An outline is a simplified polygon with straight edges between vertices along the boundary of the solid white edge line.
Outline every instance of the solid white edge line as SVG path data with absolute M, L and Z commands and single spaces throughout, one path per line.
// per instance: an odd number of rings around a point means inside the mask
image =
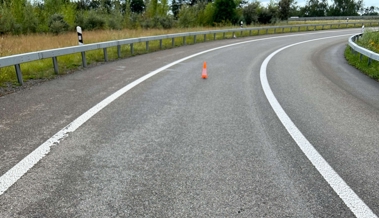
M 346 183 L 334 170 L 305 137 L 288 116 L 277 100 L 271 89 L 267 79 L 267 67 L 270 60 L 278 53 L 293 46 L 314 41 L 340 37 L 342 36 L 334 36 L 332 37 L 328 37 L 310 40 L 305 41 L 289 45 L 277 50 L 269 55 L 262 64 L 260 70 L 260 74 L 261 84 L 265 94 L 271 106 L 281 122 L 302 151 L 315 167 L 322 176 L 348 207 L 354 214 L 357 218 L 372 217 L 378 217 L 373 212 Z
M 342 31 L 322 31 L 318 32 L 299 34 L 293 34 L 282 36 L 269 37 L 269 38 L 256 39 L 227 45 L 207 50 L 181 59 L 164 66 L 142 77 L 120 89 L 99 103 L 77 118 L 38 147 L 13 167 L 0 177 L 0 196 L 22 177 L 24 174 L 36 164 L 46 155 L 50 152 L 51 146 L 59 144 L 61 140 L 68 136 L 69 133 L 73 132 L 87 121 L 93 116 L 119 97 L 134 87 L 153 76 L 166 69 L 179 63 L 194 57 L 213 51 L 220 49 L 242 44 L 259 41 L 299 36 L 321 34 L 333 32 L 344 32 Z

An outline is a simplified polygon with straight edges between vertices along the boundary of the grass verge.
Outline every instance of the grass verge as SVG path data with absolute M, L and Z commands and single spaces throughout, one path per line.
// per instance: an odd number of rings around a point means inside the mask
M 357 52 L 353 52 L 349 46 L 347 46 L 344 53 L 345 57 L 349 64 L 353 66 L 376 81 L 379 81 L 379 62 L 372 60 L 370 66 L 368 63 L 368 57 L 361 55 Z

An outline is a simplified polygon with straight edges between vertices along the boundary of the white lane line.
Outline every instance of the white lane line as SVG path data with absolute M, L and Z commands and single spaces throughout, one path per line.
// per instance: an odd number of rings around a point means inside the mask
M 276 114 L 291 136 L 295 141 L 303 152 L 324 178 L 338 195 L 350 209 L 356 217 L 360 218 L 377 217 L 373 212 L 345 182 L 334 170 L 305 137 L 295 125 L 278 102 L 271 89 L 267 79 L 267 66 L 270 60 L 278 53 L 286 49 L 301 44 L 321 40 L 339 37 L 341 36 L 334 36 L 332 37 L 328 37 L 310 40 L 305 41 L 289 45 L 277 50 L 268 56 L 261 65 L 260 72 L 261 85 L 268 100 Z
M 190 56 L 181 59 L 160 68 L 144 76 L 122 88 L 99 103 L 80 116 L 42 144 L 8 171 L 0 177 L 0 196 L 10 187 L 16 182 L 30 169 L 37 163 L 46 155 L 50 152 L 50 148 L 54 145 L 59 144 L 61 140 L 68 136 L 69 133 L 73 132 L 87 121 L 93 116 L 119 97 L 124 94 L 128 91 L 144 81 L 168 68 L 191 58 L 213 51 L 220 49 L 242 44 L 259 41 L 275 39 L 308 35 L 321 34 L 335 32 L 343 32 L 341 31 L 330 31 L 326 32 L 319 32 L 300 34 L 296 34 L 259 39 L 252 40 L 236 43 L 215 48 L 200 52 Z

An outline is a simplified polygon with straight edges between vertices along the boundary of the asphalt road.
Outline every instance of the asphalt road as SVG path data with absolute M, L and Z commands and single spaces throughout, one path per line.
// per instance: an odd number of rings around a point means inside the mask
M 360 30 L 340 30 L 231 39 L 204 43 L 172 49 L 103 64 L 0 98 L 0 175 L 4 175 L 36 148 L 92 107 L 121 88 L 165 65 L 205 50 L 241 42 L 245 43 L 219 49 L 187 59 L 166 69 L 136 86 L 112 102 L 74 131 L 65 136 L 59 143 L 51 147 L 51 151 L 0 196 L 0 217 L 351 217 L 358 216 L 337 193 L 305 155 L 272 108 L 262 88 L 261 65 L 270 54 L 285 46 L 304 41 L 333 36 L 337 37 L 308 42 L 290 47 L 273 56 L 267 67 L 267 78 L 273 93 L 284 110 L 296 126 L 326 161 L 374 214 L 379 214 L 379 148 L 377 140 L 379 113 L 379 84 L 365 76 L 347 64 L 343 56 L 348 37 Z M 208 80 L 201 79 L 203 61 L 207 62 Z

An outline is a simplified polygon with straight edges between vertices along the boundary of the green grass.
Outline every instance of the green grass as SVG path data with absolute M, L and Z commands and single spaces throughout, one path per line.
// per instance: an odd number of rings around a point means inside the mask
M 370 66 L 368 63 L 368 57 L 362 56 L 358 53 L 351 50 L 349 46 L 348 45 L 344 52 L 345 56 L 345 57 L 349 64 L 353 66 L 361 71 L 373 79 L 379 81 L 379 62 L 372 60 Z

